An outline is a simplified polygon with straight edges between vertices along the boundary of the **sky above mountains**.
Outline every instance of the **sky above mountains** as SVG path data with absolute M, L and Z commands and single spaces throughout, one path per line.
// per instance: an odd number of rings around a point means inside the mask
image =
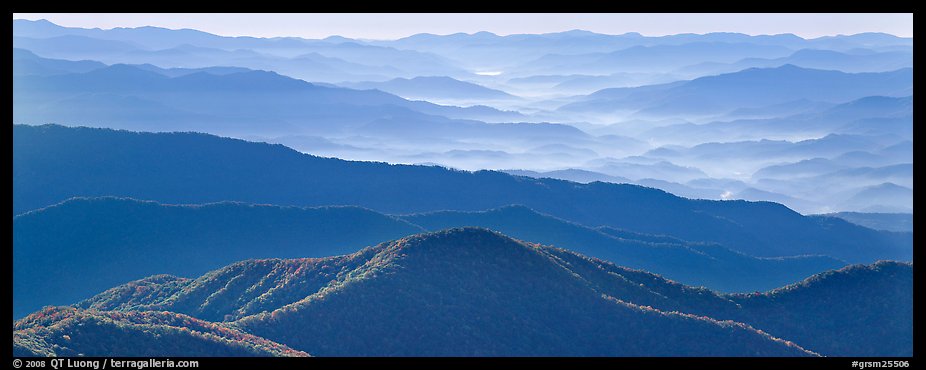
M 886 33 L 901 37 L 913 37 L 913 16 L 909 13 L 856 13 L 852 14 L 812 13 L 786 14 L 701 13 L 695 14 L 673 13 L 642 14 L 590 13 L 545 13 L 541 14 L 493 13 L 411 13 L 372 14 L 368 13 L 251 14 L 245 13 L 206 14 L 154 14 L 96 13 L 74 14 L 48 13 L 13 13 L 13 19 L 46 19 L 57 24 L 70 27 L 103 28 L 155 26 L 174 29 L 189 28 L 226 36 L 326 38 L 332 36 L 379 40 L 396 39 L 422 33 L 442 34 L 488 32 L 501 35 L 562 32 L 573 30 L 582 30 L 607 34 L 621 34 L 633 32 L 648 36 L 660 36 L 683 33 L 737 32 L 751 35 L 791 33 L 806 38 L 873 32 Z

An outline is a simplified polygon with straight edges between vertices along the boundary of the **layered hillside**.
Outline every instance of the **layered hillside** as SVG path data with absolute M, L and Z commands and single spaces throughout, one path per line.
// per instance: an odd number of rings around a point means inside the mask
M 178 312 L 206 320 L 226 322 L 245 331 L 317 355 L 667 355 L 745 355 L 737 351 L 780 355 L 778 348 L 747 334 L 757 330 L 826 356 L 906 356 L 912 352 L 912 264 L 892 262 L 852 266 L 812 276 L 802 282 L 764 293 L 726 294 L 680 284 L 644 271 L 629 269 L 563 249 L 521 242 L 481 228 L 463 228 L 412 236 L 340 257 L 286 260 L 276 259 L 242 261 L 194 279 L 155 276 L 113 288 L 76 306 L 85 309 Z M 743 348 L 725 342 L 715 348 L 706 344 L 730 339 L 729 334 L 747 341 Z M 879 296 L 885 299 L 856 302 L 858 296 Z M 700 338 L 697 345 L 684 344 L 689 334 Z M 716 324 L 728 329 L 719 333 Z
M 615 263 L 620 266 L 645 270 L 688 285 L 703 286 L 716 291 L 727 292 L 749 292 L 770 290 L 799 281 L 814 274 L 845 266 L 844 262 L 825 256 L 804 256 L 777 258 L 757 258 L 733 251 L 717 244 L 693 243 L 665 236 L 652 235 L 605 228 L 597 230 L 551 216 L 538 213 L 522 206 L 509 206 L 482 212 L 447 211 L 400 216 L 405 220 L 433 231 L 454 227 L 473 226 L 489 228 L 518 239 L 562 248 Z
M 913 356 L 913 264 L 888 261 L 881 261 L 871 265 L 855 265 L 813 276 L 801 282 L 761 294 L 737 295 L 728 296 L 731 300 L 741 305 L 746 315 L 733 316 L 735 320 L 743 320 L 774 335 L 794 341 L 811 350 L 831 356 Z
M 307 208 L 244 204 L 228 202 L 200 205 L 169 205 L 148 201 L 108 197 L 96 198 L 78 198 L 13 217 L 14 319 L 47 305 L 64 305 L 88 298 L 110 287 L 155 274 L 172 274 L 182 276 L 195 276 L 243 259 L 276 257 L 280 258 L 319 257 L 352 253 L 364 247 L 420 232 L 421 228 L 398 219 L 358 207 L 329 207 Z M 53 269 L 39 268 L 42 266 L 57 266 Z
M 653 279 L 654 290 L 597 268 L 594 261 L 569 252 L 519 242 L 488 230 L 468 228 L 413 236 L 363 250 L 352 255 L 319 259 L 243 261 L 191 281 L 161 276 L 119 287 L 77 305 L 84 308 L 106 310 L 170 310 L 209 320 L 226 321 L 247 332 L 322 356 L 345 355 L 562 355 L 653 356 L 664 355 L 699 356 L 809 355 L 799 346 L 771 337 L 744 324 L 660 310 L 656 306 L 687 312 L 693 304 L 677 299 L 691 296 L 709 306 L 735 306 L 732 302 L 703 289 L 687 288 L 644 273 L 642 279 Z M 636 272 L 607 265 L 639 280 Z M 599 270 L 597 277 L 581 269 Z M 573 261 L 557 256 L 566 253 Z
M 167 312 L 126 312 L 85 310 L 66 307 L 48 307 L 14 323 L 13 340 L 13 357 L 64 357 L 87 356 L 183 356 L 308 356 L 305 352 L 294 350 L 286 346 L 233 329 L 221 324 L 211 323 L 184 315 Z
M 354 162 L 306 155 L 282 146 L 248 142 L 194 133 L 139 133 L 101 129 L 14 125 L 13 215 L 60 202 L 70 197 L 115 195 L 173 203 L 203 203 L 230 200 L 258 203 L 307 206 L 336 204 L 361 206 L 388 213 L 405 213 L 450 210 L 476 211 L 516 204 L 591 227 L 606 226 L 653 234 L 665 234 L 692 241 L 715 242 L 752 256 L 773 257 L 812 254 L 828 255 L 852 263 L 887 259 L 910 260 L 912 256 L 912 234 L 878 232 L 834 218 L 805 217 L 781 205 L 768 202 L 690 200 L 654 189 L 631 185 L 599 183 L 581 184 L 561 180 L 525 178 L 492 171 L 464 172 L 437 167 L 394 165 L 370 162 Z

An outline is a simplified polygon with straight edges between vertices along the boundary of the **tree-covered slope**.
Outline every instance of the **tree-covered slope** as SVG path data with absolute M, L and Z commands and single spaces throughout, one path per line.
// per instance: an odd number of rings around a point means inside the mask
M 233 356 L 308 356 L 305 352 L 294 350 L 286 346 L 233 329 L 225 325 L 213 323 L 170 312 L 145 312 L 131 311 L 127 312 L 86 310 L 67 307 L 47 307 L 14 323 L 13 340 L 13 356 L 64 357 L 87 356 Z
M 365 249 L 351 255 L 314 259 L 271 259 L 242 261 L 194 279 L 156 276 L 119 286 L 76 305 L 80 308 L 102 310 L 174 311 L 207 320 L 227 322 L 246 331 L 316 355 L 478 355 L 503 354 L 644 355 L 735 355 L 745 348 L 723 344 L 725 350 L 703 345 L 724 338 L 712 325 L 689 321 L 694 317 L 733 321 L 720 324 L 754 328 L 825 356 L 906 356 L 912 352 L 912 264 L 892 262 L 852 266 L 815 275 L 799 283 L 764 293 L 722 294 L 703 288 L 686 286 L 645 271 L 630 269 L 563 249 L 521 242 L 484 229 L 464 228 L 412 236 Z M 747 334 L 748 348 L 759 352 L 770 349 Z M 706 342 L 686 346 L 690 334 Z M 666 333 L 662 343 L 649 342 L 658 332 Z M 857 301 L 857 297 L 881 296 L 885 299 Z M 640 337 L 628 344 L 630 332 Z M 620 302 L 620 309 L 602 302 Z M 621 343 L 619 350 L 606 343 Z
M 488 228 L 518 239 L 567 249 L 589 256 L 606 260 L 621 266 L 649 271 L 688 285 L 706 287 L 716 291 L 729 292 L 743 292 L 766 291 L 799 281 L 811 275 L 844 266 L 844 262 L 826 256 L 808 256 L 777 258 L 757 258 L 733 251 L 715 244 L 692 243 L 669 237 L 649 235 L 611 229 L 614 235 L 554 217 L 537 213 L 524 206 L 509 206 L 482 212 L 445 211 L 401 216 L 405 220 L 433 231 L 454 227 L 475 226 Z
M 811 350 L 831 356 L 913 356 L 913 264 L 888 261 L 881 261 L 870 265 L 854 265 L 812 276 L 804 281 L 761 294 L 731 295 L 730 299 L 743 307 L 744 315 L 729 317 L 735 320 L 743 320 L 774 335 L 792 340 Z
M 192 277 L 243 259 L 277 257 L 281 258 L 320 257 L 352 253 L 364 247 L 420 232 L 421 228 L 398 219 L 358 207 L 328 207 L 306 208 L 234 203 L 229 202 L 200 205 L 168 205 L 149 201 L 105 197 L 101 198 L 74 198 L 52 206 L 15 216 L 13 220 L 14 319 L 46 305 L 65 305 L 87 298 L 113 286 L 156 274 L 170 274 Z
M 686 313 L 698 307 L 736 307 L 732 302 L 706 289 L 685 287 L 650 274 L 629 270 L 562 250 L 520 242 L 484 229 L 465 228 L 412 236 L 362 250 L 352 255 L 317 259 L 243 261 L 192 280 L 155 277 L 112 289 L 77 306 L 103 310 L 170 310 L 209 320 L 228 320 L 233 327 L 321 356 L 356 355 L 481 355 L 724 356 L 794 356 L 811 354 L 788 342 L 776 339 L 741 323 L 715 320 Z
M 243 318 L 236 324 L 250 332 L 287 343 L 297 348 L 313 348 L 320 355 L 427 355 L 508 356 L 512 355 L 655 356 L 796 356 L 809 354 L 796 345 L 773 338 L 741 324 L 660 311 L 626 302 L 598 291 L 543 250 L 482 229 L 456 229 L 406 238 L 379 247 L 379 251 L 364 265 L 302 300 L 272 312 Z
M 357 205 L 388 213 L 407 213 L 446 210 L 476 211 L 516 204 L 591 227 L 607 226 L 653 234 L 665 234 L 693 241 L 715 242 L 750 255 L 767 257 L 812 254 L 828 255 L 850 262 L 872 262 L 878 259 L 912 259 L 912 235 L 878 232 L 837 219 L 805 217 L 781 205 L 767 202 L 693 200 L 674 196 L 659 190 L 632 185 L 599 183 L 581 184 L 561 180 L 525 178 L 492 171 L 466 172 L 434 167 L 346 161 L 302 154 L 285 147 L 192 133 L 140 133 L 101 129 L 14 125 L 13 156 L 14 215 L 56 203 L 74 196 L 124 196 L 173 203 L 202 203 L 228 200 L 286 205 Z

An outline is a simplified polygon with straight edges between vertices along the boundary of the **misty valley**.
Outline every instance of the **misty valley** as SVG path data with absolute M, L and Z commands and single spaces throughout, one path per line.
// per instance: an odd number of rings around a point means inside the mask
M 13 355 L 19 357 L 138 356 L 583 356 L 858 357 L 913 356 L 913 39 L 882 32 L 805 38 L 792 34 L 690 33 L 654 36 L 573 31 L 500 35 L 492 33 L 419 34 L 393 39 L 222 36 L 194 29 L 65 27 L 46 20 L 13 19 Z

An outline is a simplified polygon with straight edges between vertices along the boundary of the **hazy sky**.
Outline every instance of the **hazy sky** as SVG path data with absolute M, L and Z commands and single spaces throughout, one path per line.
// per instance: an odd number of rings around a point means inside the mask
M 551 14 L 431 14 L 427 13 L 353 14 L 207 14 L 115 14 L 15 13 L 13 19 L 46 19 L 62 26 L 93 28 L 135 27 L 148 25 L 175 29 L 191 28 L 226 36 L 255 36 L 259 37 L 294 36 L 309 38 L 322 38 L 333 35 L 369 39 L 395 39 L 418 33 L 446 34 L 465 32 L 487 31 L 502 35 L 521 33 L 545 33 L 579 29 L 608 34 L 635 32 L 650 36 L 683 33 L 734 32 L 750 34 L 768 34 L 791 33 L 807 38 L 831 35 L 867 32 L 883 32 L 905 37 L 913 37 L 913 17 L 911 13 L 899 14 L 682 14 Z

